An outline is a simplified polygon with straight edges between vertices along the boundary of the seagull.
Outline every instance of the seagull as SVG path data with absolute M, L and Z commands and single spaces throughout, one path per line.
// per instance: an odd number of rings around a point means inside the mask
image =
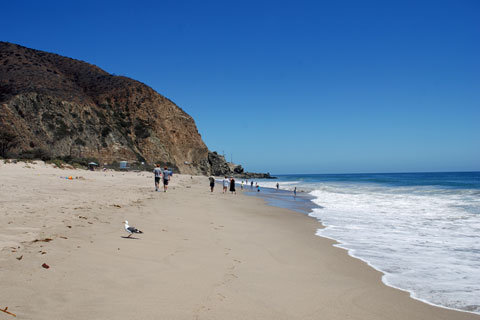
M 137 233 L 142 234 L 143 232 L 135 228 L 136 227 L 129 226 L 128 221 L 123 221 L 124 225 L 125 231 L 129 233 L 128 239 L 129 238 L 130 238 L 133 233 Z

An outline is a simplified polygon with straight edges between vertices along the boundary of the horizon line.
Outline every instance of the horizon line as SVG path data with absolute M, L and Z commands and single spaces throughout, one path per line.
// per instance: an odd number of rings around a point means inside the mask
M 367 174 L 400 174 L 421 173 L 480 173 L 480 170 L 471 171 L 469 170 L 467 171 L 417 171 L 395 172 L 363 172 L 331 173 L 271 173 L 272 176 L 279 175 L 335 175 L 342 174 L 346 175 L 350 174 L 354 175 Z

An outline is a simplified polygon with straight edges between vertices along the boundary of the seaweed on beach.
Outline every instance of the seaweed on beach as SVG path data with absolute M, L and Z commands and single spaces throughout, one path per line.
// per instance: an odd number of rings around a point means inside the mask
M 54 239 L 49 238 L 45 238 L 43 239 L 36 239 L 32 241 L 32 243 L 43 242 L 49 242 L 53 240 Z

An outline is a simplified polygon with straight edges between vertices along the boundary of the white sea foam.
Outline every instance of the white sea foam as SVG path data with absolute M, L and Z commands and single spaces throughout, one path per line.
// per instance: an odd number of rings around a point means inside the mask
M 269 179 L 268 180 L 264 179 L 260 179 L 254 180 L 253 178 L 254 184 L 257 183 L 263 188 L 269 188 L 276 189 L 276 184 L 279 183 L 279 189 L 286 190 L 290 190 L 290 191 L 297 187 L 301 184 L 301 181 L 281 181 Z M 304 186 L 305 189 L 309 191 L 313 190 L 306 186 Z M 249 179 L 249 183 L 250 185 L 250 181 Z
M 480 313 L 480 200 L 477 190 L 452 190 L 429 187 L 388 187 L 359 184 L 330 184 L 315 184 L 311 195 L 315 197 L 314 202 L 322 207 L 314 210 L 310 215 L 319 219 L 327 228 L 318 230 L 316 234 L 337 240 L 340 247 L 347 249 L 351 255 L 361 259 L 384 273 L 383 281 L 387 284 L 410 292 L 412 297 L 435 305 L 472 312 Z

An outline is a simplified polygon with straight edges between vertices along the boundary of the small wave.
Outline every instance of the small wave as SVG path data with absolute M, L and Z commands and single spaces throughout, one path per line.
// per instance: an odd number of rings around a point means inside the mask
M 318 230 L 317 234 L 338 241 L 337 246 L 348 250 L 351 255 L 364 261 L 376 269 L 384 273 L 384 283 L 409 292 L 415 298 L 432 304 L 449 308 L 480 313 L 480 309 L 476 309 L 472 307 L 480 304 L 480 273 L 476 272 L 480 267 L 480 227 L 479 202 L 471 196 L 472 192 L 463 190 L 445 192 L 420 186 L 396 187 L 372 186 L 349 184 L 342 186 L 335 185 L 323 185 L 310 193 L 314 198 L 315 203 L 324 207 L 323 209 L 314 209 L 310 215 L 320 220 L 326 227 Z

